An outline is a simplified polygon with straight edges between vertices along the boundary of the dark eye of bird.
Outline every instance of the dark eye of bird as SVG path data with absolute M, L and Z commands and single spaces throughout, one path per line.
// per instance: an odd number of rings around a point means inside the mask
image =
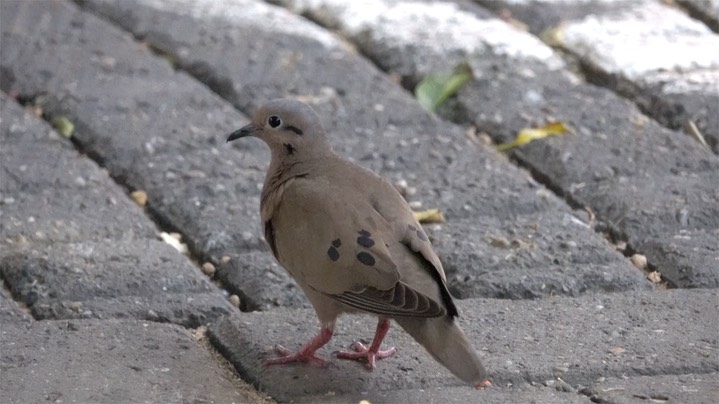
M 274 115 L 272 116 L 270 116 L 268 120 L 269 125 L 273 128 L 276 128 L 281 125 L 282 121 L 281 120 L 278 116 Z

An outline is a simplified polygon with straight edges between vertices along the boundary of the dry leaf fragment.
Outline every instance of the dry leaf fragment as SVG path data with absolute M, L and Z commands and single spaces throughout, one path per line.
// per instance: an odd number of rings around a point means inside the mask
M 147 203 L 148 198 L 146 192 L 141 190 L 135 190 L 137 191 L 133 191 L 130 195 L 132 200 L 137 204 L 142 207 L 144 207 Z
M 616 346 L 609 349 L 609 352 L 615 355 L 618 355 L 626 351 L 625 349 L 617 346 Z
M 657 271 L 654 271 L 647 274 L 647 279 L 651 282 L 655 284 L 659 284 L 661 281 L 661 273 Z
M 161 232 L 160 237 L 165 243 L 169 244 L 179 252 L 186 255 L 189 251 L 187 245 L 180 241 L 181 237 L 180 233 L 173 233 Z
M 210 262 L 206 262 L 202 265 L 201 269 L 204 274 L 210 277 L 213 277 L 216 271 L 216 269 L 215 265 Z
M 436 208 L 432 208 L 434 209 L 429 209 L 421 211 L 413 211 L 413 214 L 416 220 L 421 223 L 443 223 L 446 221 L 444 217 L 442 212 Z
M 502 151 L 506 151 L 513 148 L 521 146 L 530 142 L 550 136 L 563 135 L 569 131 L 569 127 L 562 122 L 555 122 L 539 128 L 527 128 L 520 130 L 512 142 L 503 143 L 497 146 L 497 150 Z

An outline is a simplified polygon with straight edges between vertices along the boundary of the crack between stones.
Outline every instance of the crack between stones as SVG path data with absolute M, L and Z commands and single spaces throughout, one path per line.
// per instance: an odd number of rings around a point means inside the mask
M 583 210 L 596 214 L 590 207 L 585 205 L 563 189 L 528 161 L 521 156 L 521 152 L 515 152 L 511 154 L 511 160 L 515 162 L 519 167 L 526 169 L 535 180 L 544 186 L 559 198 L 565 201 L 572 209 Z M 596 216 L 600 221 L 592 227 L 594 231 L 603 235 L 605 239 L 613 248 L 629 260 L 634 254 L 642 254 L 642 252 L 634 247 L 628 240 L 628 235 L 614 224 L 610 222 L 602 222 L 602 217 Z M 651 261 L 649 257 L 645 255 L 647 259 L 647 267 L 643 270 L 637 267 L 630 261 L 630 265 L 637 270 L 641 272 L 646 276 L 653 272 L 659 272 L 661 275 L 661 269 Z M 664 288 L 673 289 L 678 287 L 668 279 L 662 276 L 659 286 Z M 626 248 L 615 248 L 621 243 L 626 243 Z
M 708 15 L 692 0 L 677 0 L 677 4 L 684 10 L 693 18 L 703 22 L 706 26 L 716 33 L 719 33 L 719 18 Z
M 142 209 L 145 215 L 157 228 L 159 237 L 160 232 L 172 233 L 173 232 L 182 233 L 163 212 L 157 210 L 150 204 L 141 206 L 134 204 Z M 220 289 L 220 293 L 228 290 L 220 280 L 211 278 L 202 272 L 202 263 L 211 261 L 191 243 L 186 243 L 188 254 L 177 253 L 185 256 L 202 275 L 208 277 L 210 282 Z M 80 155 L 84 155 L 95 163 L 100 168 L 104 168 L 104 159 L 98 152 L 86 147 L 75 138 L 71 136 L 69 140 L 75 149 Z M 16 94 L 14 98 L 17 103 L 24 107 L 31 106 L 40 106 L 43 104 L 38 102 L 39 98 L 48 94 Z M 136 190 L 122 177 L 114 174 L 108 170 L 108 176 L 117 185 L 124 189 L 127 197 Z M 158 318 L 148 315 L 141 319 L 145 321 L 176 324 L 188 328 L 195 328 L 200 325 L 191 322 L 185 323 L 172 322 L 168 319 Z M 40 118 L 50 125 L 56 131 L 52 124 L 53 119 L 62 115 L 57 112 L 50 112 L 43 109 Z M 22 301 L 18 300 L 5 279 L 0 276 L 2 278 L 4 287 L 9 291 L 14 301 L 20 305 L 27 307 Z M 28 307 L 28 312 L 35 321 L 51 320 L 36 317 Z M 59 132 L 58 137 L 64 137 Z

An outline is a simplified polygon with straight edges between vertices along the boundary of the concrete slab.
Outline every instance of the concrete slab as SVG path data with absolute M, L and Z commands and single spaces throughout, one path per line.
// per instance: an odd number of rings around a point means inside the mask
M 1 257 L 2 266 L 0 272 L 16 297 L 30 307 L 35 318 L 40 319 L 95 318 L 135 318 L 170 322 L 196 327 L 214 320 L 233 311 L 233 307 L 224 298 L 219 290 L 213 285 L 183 256 L 167 244 L 159 241 L 146 240 L 137 242 L 91 242 L 67 244 L 38 245 L 13 251 Z
M 474 2 L 502 17 L 515 25 L 525 26 L 528 31 L 535 35 L 540 36 L 546 30 L 559 25 L 564 21 L 578 19 L 591 14 L 599 14 L 618 9 L 624 9 L 634 4 L 638 0 L 474 0 Z
M 599 378 L 716 373 L 719 368 L 719 350 L 716 332 L 718 325 L 719 295 L 717 290 L 675 290 L 667 291 L 587 295 L 577 298 L 549 298 L 532 301 L 511 301 L 483 299 L 459 300 L 460 323 L 483 357 L 496 386 L 520 386 L 531 382 L 551 384 L 561 379 L 569 390 L 589 385 Z M 264 366 L 260 361 L 272 356 L 271 347 L 277 343 L 295 350 L 318 330 L 313 311 L 280 308 L 266 312 L 247 313 L 224 318 L 209 327 L 211 341 L 234 365 L 241 376 L 279 401 L 301 400 L 328 395 L 354 397 L 376 393 L 379 402 L 388 391 L 445 388 L 462 384 L 437 363 L 405 333 L 395 327 L 388 335 L 386 345 L 398 347 L 397 355 L 380 362 L 374 372 L 369 372 L 360 364 L 333 358 L 329 368 L 318 368 L 310 365 Z M 370 339 L 376 322 L 368 317 L 349 316 L 340 318 L 334 339 L 319 353 L 328 356 L 334 351 L 345 349 L 357 338 Z M 454 400 L 448 396 L 448 402 L 463 402 L 461 394 Z
M 15 297 L 29 307 L 34 317 L 39 319 L 129 317 L 175 322 L 197 327 L 230 312 L 233 308 L 191 262 L 167 244 L 156 240 L 158 231 L 147 217 L 96 164 L 73 149 L 69 141 L 60 138 L 39 118 L 29 116 L 14 102 L 1 94 L 3 149 L 7 149 L 7 157 L 3 159 L 2 204 L 0 215 L 4 217 L 0 245 L 0 274 Z M 31 162 L 52 161 L 52 168 Z M 132 302 L 128 305 L 117 305 L 120 301 Z
M 690 18 L 680 10 L 652 1 L 635 2 L 629 7 L 598 15 L 589 15 L 575 21 L 565 21 L 557 35 L 563 48 L 577 56 L 585 66 L 592 81 L 608 87 L 633 100 L 649 115 L 668 128 L 683 130 L 689 121 L 693 122 L 714 152 L 719 154 L 719 60 L 711 50 L 719 47 L 719 36 L 702 23 Z
M 719 1 L 715 0 L 679 0 L 676 2 L 686 9 L 692 17 L 701 20 L 715 32 L 719 32 Z
M 529 299 L 557 295 L 577 296 L 588 291 L 648 290 L 652 288 L 650 282 L 640 279 L 643 275 L 637 270 L 617 270 L 616 252 L 609 248 L 609 243 L 599 238 L 591 238 L 578 242 L 591 226 L 567 211 L 559 222 L 556 215 L 524 215 L 505 220 L 485 216 L 437 225 L 428 225 L 428 234 L 443 261 L 450 291 L 458 298 L 487 297 L 517 299 Z
M 185 236 L 184 241 L 200 256 L 259 247 L 259 240 L 242 238 L 242 233 L 259 227 L 258 200 L 241 194 L 246 189 L 256 190 L 262 182 L 268 154 L 260 144 L 247 143 L 237 148 L 226 147 L 224 135 L 247 120 L 196 81 L 182 73 L 174 72 L 166 60 L 156 56 L 144 45 L 133 41 L 130 36 L 91 14 L 81 12 L 71 2 L 8 2 L 3 4 L 2 25 L 5 33 L 2 50 L 2 63 L 6 73 L 5 90 L 20 94 L 42 108 L 48 118 L 65 115 L 74 123 L 76 130 L 73 139 L 83 151 L 99 161 L 116 181 L 133 190 L 145 190 L 148 195 L 148 209 L 164 227 L 180 230 Z M 36 24 L 44 18 L 51 18 L 42 33 L 28 34 L 26 24 Z M 24 52 L 29 46 L 44 50 L 32 54 Z M 213 223 L 227 223 L 227 229 L 217 229 Z M 65 38 L 59 46 L 54 43 L 57 38 Z
M 240 298 L 240 309 L 244 311 L 269 310 L 277 307 L 310 308 L 309 302 L 287 271 L 278 264 L 268 248 L 264 251 L 258 251 L 241 254 L 228 254 L 229 261 L 221 262 L 217 267 L 216 278 L 226 286 L 230 293 L 237 294 Z
M 67 139 L 63 139 L 44 121 L 24 111 L 17 103 L 0 92 L 0 146 L 5 154 L 0 162 L 0 239 L 2 243 L 20 243 L 24 241 L 48 243 L 71 242 L 93 239 L 133 240 L 138 238 L 155 237 L 158 231 L 135 204 L 131 202 L 124 190 L 112 183 L 108 176 L 91 160 L 81 156 Z
M 534 386 L 526 384 L 521 386 L 514 386 L 506 388 L 497 388 L 493 387 L 479 392 L 466 386 L 452 387 L 440 387 L 427 389 L 394 390 L 377 392 L 369 391 L 353 394 L 338 396 L 334 394 L 328 394 L 320 396 L 301 397 L 293 402 L 322 403 L 336 403 L 359 402 L 366 400 L 372 403 L 386 403 L 390 404 L 401 403 L 426 403 L 430 404 L 478 402 L 492 404 L 497 404 L 511 402 L 522 403 L 529 402 L 537 404 L 558 404 L 563 403 L 587 404 L 591 403 L 589 398 L 575 392 L 563 392 L 551 387 L 539 385 Z
M 12 299 L 10 292 L 3 287 L 0 287 L 0 324 L 3 324 L 11 322 L 28 322 L 32 320 L 28 310 L 20 306 L 17 302 Z
M 634 101 L 643 111 L 666 127 L 691 134 L 695 131 L 687 121 L 692 121 L 711 149 L 717 154 L 719 130 L 718 106 L 719 70 L 715 65 L 719 62 L 708 49 L 716 48 L 719 10 L 719 2 L 712 0 L 692 0 L 678 1 L 697 21 L 686 15 L 684 11 L 667 3 L 650 0 L 475 0 L 514 24 L 526 24 L 533 34 L 544 37 L 552 46 L 562 47 L 581 65 L 582 73 L 589 81 L 609 88 Z
M 239 380 L 228 367 L 222 365 L 212 353 L 187 330 L 174 325 L 137 321 L 116 321 L 75 320 L 33 322 L 28 324 L 4 323 L 0 333 L 0 360 L 3 376 L 0 382 L 4 403 L 51 402 L 217 402 L 232 403 L 249 402 L 268 403 L 267 399 Z
M 594 383 L 590 387 L 583 389 L 582 393 L 588 396 L 595 402 L 601 402 L 623 404 L 649 400 L 653 401 L 666 402 L 708 404 L 715 403 L 719 394 L 719 374 L 715 373 L 705 374 L 684 374 L 676 376 L 640 376 L 628 378 L 607 378 Z

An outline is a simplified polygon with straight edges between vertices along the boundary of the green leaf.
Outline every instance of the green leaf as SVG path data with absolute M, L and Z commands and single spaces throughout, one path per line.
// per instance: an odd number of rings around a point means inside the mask
M 51 123 L 54 129 L 64 137 L 69 138 L 73 135 L 75 129 L 74 125 L 67 117 L 63 116 L 58 116 L 53 119 Z
M 461 63 L 451 71 L 446 72 L 432 73 L 426 76 L 415 88 L 415 95 L 420 104 L 429 111 L 433 111 L 455 93 L 468 81 L 472 78 L 472 71 L 470 66 L 466 63 Z

